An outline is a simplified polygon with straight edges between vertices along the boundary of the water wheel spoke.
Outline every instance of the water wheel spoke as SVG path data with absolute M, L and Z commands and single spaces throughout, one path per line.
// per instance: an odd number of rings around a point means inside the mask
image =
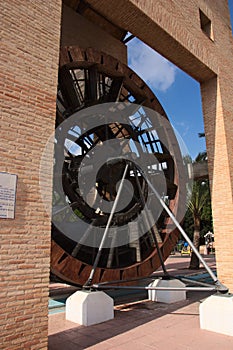
M 167 217 L 162 210 L 155 223 L 151 210 L 156 210 L 157 200 L 152 197 L 146 178 L 141 170 L 134 170 L 133 161 L 126 160 L 128 153 L 133 153 L 138 159 L 142 158 L 145 162 L 144 167 L 157 187 L 164 186 L 164 195 L 168 197 L 172 208 L 179 197 L 179 170 L 175 161 L 177 143 L 174 135 L 165 126 L 166 115 L 157 99 L 141 79 L 127 67 L 123 65 L 116 59 L 92 49 L 82 50 L 76 47 L 62 48 L 62 65 L 59 71 L 59 80 L 57 100 L 57 130 L 56 137 L 60 143 L 55 149 L 53 217 L 64 220 L 69 228 L 74 227 L 75 220 L 83 220 L 88 227 L 76 236 L 62 231 L 63 227 L 59 228 L 59 219 L 53 227 L 53 241 L 52 256 L 65 256 L 61 262 L 51 267 L 61 277 L 75 284 L 82 285 L 87 281 L 91 265 L 100 271 L 95 276 L 101 280 L 111 280 L 112 276 L 122 278 L 126 275 L 139 278 L 145 270 L 149 274 L 158 267 L 158 257 L 163 268 L 163 249 L 167 241 L 160 233 L 163 229 L 166 235 L 174 234 L 166 232 Z M 108 248 L 104 247 L 98 260 L 98 240 L 108 224 L 110 215 L 107 209 L 116 200 L 118 184 L 122 176 L 123 162 L 128 162 L 129 169 L 126 175 L 122 200 L 125 207 L 118 205 L 112 217 Z M 119 150 L 114 160 L 109 151 L 109 158 L 100 168 L 93 179 L 94 168 L 91 161 L 107 140 L 119 140 Z M 106 115 L 100 113 L 98 126 L 94 128 L 96 115 L 94 114 L 79 118 L 79 110 L 104 102 L 106 103 L 119 101 L 119 105 L 114 105 L 114 118 L 108 123 Z M 126 122 L 117 120 L 118 112 L 127 114 Z M 68 119 L 77 116 L 76 120 L 72 118 L 72 126 L 67 131 Z M 162 115 L 161 120 L 154 118 L 154 111 Z M 58 179 L 60 167 L 63 175 Z M 168 252 L 170 247 L 166 246 L 164 251 Z M 62 165 L 59 157 L 62 153 Z M 79 236 L 78 243 L 74 238 Z M 72 55 L 72 63 L 69 56 Z

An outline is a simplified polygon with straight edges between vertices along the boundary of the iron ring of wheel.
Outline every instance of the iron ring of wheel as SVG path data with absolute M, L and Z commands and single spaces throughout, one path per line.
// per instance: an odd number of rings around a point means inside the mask
M 180 204 L 184 191 L 180 164 L 183 164 L 182 157 L 175 135 L 171 128 L 167 129 L 168 119 L 160 103 L 145 83 L 129 68 L 114 58 L 110 56 L 92 49 L 81 49 L 77 47 L 62 47 L 60 54 L 60 62 L 58 92 L 57 97 L 57 115 L 56 124 L 57 128 L 79 111 L 99 104 L 117 102 L 128 105 L 135 104 L 158 112 L 164 122 L 155 133 L 150 113 L 144 118 L 143 125 L 122 124 L 117 121 L 101 125 L 86 132 L 82 121 L 77 120 L 77 127 L 83 132 L 74 138 L 74 144 L 79 151 L 74 154 L 68 150 L 62 168 L 62 175 L 61 184 L 68 206 L 72 208 L 73 212 L 93 227 L 105 226 L 109 216 L 109 213 L 99 212 L 91 207 L 90 203 L 95 203 L 97 194 L 106 201 L 113 201 L 116 196 L 117 186 L 122 176 L 125 164 L 125 159 L 115 160 L 104 165 L 99 169 L 96 180 L 96 188 L 89 188 L 89 205 L 80 194 L 77 178 L 80 172 L 80 166 L 88 152 L 95 149 L 96 145 L 115 139 L 124 143 L 135 142 L 142 147 L 140 152 L 145 152 L 154 157 L 163 171 L 166 181 L 166 196 L 169 200 L 169 207 L 179 217 Z M 163 210 L 156 223 L 141 236 L 136 243 L 104 249 L 94 277 L 93 283 L 116 280 L 123 280 L 148 276 L 161 265 L 155 242 L 157 240 L 163 259 L 167 258 L 176 243 L 179 234 Z M 90 274 L 98 249 L 88 245 L 78 243 L 63 233 L 53 220 L 52 227 L 51 271 L 62 280 L 75 285 L 84 285 Z M 126 208 L 114 215 L 112 225 L 118 227 L 125 227 L 143 210 L 148 194 L 148 186 L 143 176 L 135 176 L 137 172 L 131 163 L 127 175 L 127 179 L 134 190 L 134 195 Z M 58 190 L 54 184 L 53 210 L 58 205 L 59 197 Z M 93 235 L 93 232 L 87 230 L 82 236 Z M 56 177 L 56 152 L 55 154 L 54 176 Z M 166 138 L 166 144 L 160 140 Z

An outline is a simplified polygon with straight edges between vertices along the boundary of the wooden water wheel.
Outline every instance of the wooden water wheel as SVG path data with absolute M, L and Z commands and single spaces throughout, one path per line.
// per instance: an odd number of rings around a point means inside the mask
M 115 139 L 126 144 L 127 151 L 135 152 L 135 148 L 140 148 L 139 153 L 147 154 L 150 160 L 150 166 L 152 177 L 162 173 L 166 183 L 166 192 L 164 196 L 167 200 L 171 209 L 177 216 L 179 212 L 182 191 L 181 170 L 182 159 L 175 135 L 169 125 L 168 119 L 160 103 L 146 84 L 128 67 L 112 57 L 92 49 L 83 50 L 77 47 L 62 47 L 60 54 L 60 62 L 57 104 L 57 129 L 62 129 L 63 122 L 67 121 L 79 112 L 97 105 L 117 102 L 123 106 L 140 105 L 136 113 L 132 112 L 127 123 L 120 122 L 116 119 L 88 129 L 88 118 L 75 118 L 75 123 L 69 131 L 70 141 L 65 136 L 63 142 L 66 148 L 62 169 L 62 174 L 56 174 L 56 151 L 55 155 L 54 178 L 60 177 L 60 189 L 54 185 L 52 236 L 51 267 L 52 272 L 63 280 L 76 285 L 83 285 L 87 281 L 98 250 L 97 246 L 86 244 L 88 237 L 94 239 L 98 233 L 99 228 L 105 228 L 110 213 L 99 210 L 93 207 L 97 196 L 107 202 L 115 201 L 117 186 L 122 176 L 126 162 L 124 158 L 111 159 L 100 168 L 96 176 L 94 188 L 88 188 L 85 199 L 79 189 L 78 179 L 82 161 L 96 146 L 100 147 L 104 142 Z M 146 214 L 135 223 L 135 219 L 142 212 L 146 202 L 150 202 L 153 209 L 153 196 L 149 197 L 147 181 L 131 162 L 126 177 L 130 185 L 130 191 L 133 192 L 132 198 L 126 207 L 115 213 L 111 224 L 113 240 L 120 236 L 133 236 L 137 238 L 122 245 L 117 244 L 104 248 L 96 270 L 93 283 L 115 280 L 122 280 L 147 276 L 158 268 L 161 264 L 158 254 L 159 245 L 163 261 L 167 258 L 177 241 L 178 233 L 163 210 L 153 225 L 147 224 L 154 210 L 148 210 Z M 79 233 L 79 239 L 60 228 L 61 221 L 68 220 L 70 225 L 74 224 L 70 216 L 70 209 L 72 214 L 87 224 L 86 229 Z M 66 209 L 56 211 L 61 201 L 61 196 L 59 191 L 63 191 L 63 201 L 69 210 L 67 215 Z M 153 115 L 150 110 L 160 115 L 160 123 L 156 125 L 153 121 Z M 93 176 L 90 169 L 86 176 Z M 89 202 L 85 201 L 88 195 Z

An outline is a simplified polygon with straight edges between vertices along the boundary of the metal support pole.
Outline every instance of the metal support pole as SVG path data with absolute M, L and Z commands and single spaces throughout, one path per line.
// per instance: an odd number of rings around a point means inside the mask
M 91 272 L 87 281 L 84 285 L 83 287 L 89 287 L 91 286 L 95 271 L 97 267 L 101 254 L 103 248 L 108 232 L 114 213 L 116 208 L 122 191 L 123 185 L 124 180 L 126 176 L 128 170 L 129 164 L 126 164 L 126 165 L 120 185 L 112 208 L 108 220 L 103 236 L 98 249 L 98 252 L 95 259 Z
M 160 287 L 140 286 L 120 286 L 108 285 L 106 286 L 98 284 L 94 284 L 93 287 L 99 290 L 110 289 L 118 289 L 137 290 L 149 290 L 168 291 L 212 291 L 216 290 L 216 286 L 206 287 Z
M 84 244 L 84 243 L 94 226 L 95 221 L 96 223 L 96 218 L 94 221 L 93 219 L 93 223 L 89 225 L 87 229 L 84 233 L 84 234 L 74 248 L 71 253 L 71 256 L 76 257 L 78 253 L 81 248 L 82 244 Z
M 149 226 L 151 226 L 151 231 L 153 235 L 154 240 L 158 254 L 163 271 L 165 276 L 168 278 L 169 275 L 166 269 L 162 255 L 158 242 L 156 236 L 153 226 L 148 217 L 149 222 Z M 148 208 L 147 207 L 142 191 L 139 181 L 137 173 L 137 169 L 135 166 L 135 173 L 136 183 L 139 191 L 140 199 L 145 209 L 145 214 L 147 215 Z
M 223 285 L 218 279 L 210 268 L 205 261 L 190 239 L 181 226 L 171 211 L 162 199 L 157 191 L 152 184 L 148 179 L 143 171 L 141 169 L 141 172 L 147 182 L 149 186 L 152 190 L 161 204 L 162 206 L 168 214 L 185 239 L 191 247 L 194 252 L 209 274 L 213 280 L 215 284 L 215 285 L 219 287 L 219 291 L 224 292 L 228 292 L 228 288 Z

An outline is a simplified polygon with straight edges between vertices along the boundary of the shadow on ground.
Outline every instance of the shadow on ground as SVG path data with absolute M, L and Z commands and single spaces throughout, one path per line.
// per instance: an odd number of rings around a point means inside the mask
M 137 301 L 133 301 L 123 304 L 115 306 L 115 319 L 100 324 L 87 327 L 78 325 L 78 326 L 71 322 L 65 320 L 65 313 L 56 315 L 57 321 L 57 330 L 59 329 L 58 324 L 61 322 L 68 329 L 49 336 L 49 350 L 71 349 L 75 349 L 79 350 L 94 347 L 98 344 L 109 340 L 121 334 L 134 330 L 136 336 L 137 332 L 137 327 L 148 324 L 151 321 L 153 321 L 166 315 L 176 313 L 180 317 L 184 315 L 198 316 L 198 313 L 190 313 L 178 312 L 176 311 L 186 306 L 196 302 L 212 294 L 207 292 L 191 292 L 187 294 L 187 299 L 188 300 L 171 304 L 156 303 L 148 300 Z M 101 349 L 105 349 L 104 344 L 105 344 L 107 350 L 107 343 L 101 344 Z M 109 350 L 111 347 L 109 343 Z

